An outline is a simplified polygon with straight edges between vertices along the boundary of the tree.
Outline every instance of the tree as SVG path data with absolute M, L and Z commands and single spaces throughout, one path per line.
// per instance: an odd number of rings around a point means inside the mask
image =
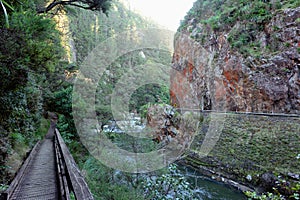
M 52 2 L 47 6 L 43 8 L 37 10 L 38 13 L 46 13 L 54 9 L 55 8 L 62 6 L 69 6 L 67 5 L 78 7 L 84 9 L 96 11 L 101 11 L 106 14 L 111 6 L 111 1 L 113 0 L 52 0 Z

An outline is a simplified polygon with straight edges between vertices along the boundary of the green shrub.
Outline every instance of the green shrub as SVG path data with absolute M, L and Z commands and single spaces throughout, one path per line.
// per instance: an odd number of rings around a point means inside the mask
M 186 180 L 184 176 L 177 171 L 177 167 L 176 164 L 172 164 L 168 166 L 168 173 L 157 176 L 155 179 L 148 178 L 144 181 L 141 183 L 145 186 L 144 187 L 143 186 L 145 198 L 153 200 L 160 199 L 168 200 L 166 199 L 194 199 L 193 196 L 193 192 L 190 185 Z
M 25 139 L 23 135 L 20 133 L 12 133 L 8 136 L 10 136 L 10 140 L 13 145 L 13 146 L 20 145 L 24 143 L 25 143 Z

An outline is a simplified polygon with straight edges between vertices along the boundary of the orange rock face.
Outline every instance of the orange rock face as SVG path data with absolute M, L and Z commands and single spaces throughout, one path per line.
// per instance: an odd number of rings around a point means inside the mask
M 300 8 L 285 11 L 280 17 L 274 17 L 270 23 L 266 25 L 264 30 L 257 34 L 256 41 L 261 41 L 263 49 L 267 47 L 265 43 L 273 41 L 265 41 L 268 34 L 276 34 L 283 42 L 278 44 L 278 51 L 271 53 L 263 53 L 258 57 L 246 56 L 232 48 L 226 37 L 230 34 L 230 30 L 217 32 L 209 32 L 214 40 L 207 39 L 207 41 L 201 42 L 191 38 L 191 34 L 198 31 L 193 31 L 193 26 L 202 26 L 193 19 L 193 23 L 175 36 L 174 53 L 172 65 L 170 93 L 172 105 L 176 107 L 205 110 L 239 111 L 248 112 L 300 113 L 300 64 L 299 45 L 300 35 L 295 33 L 300 30 L 293 20 L 300 16 Z M 276 31 L 276 33 L 272 33 L 272 29 L 275 25 L 278 27 L 286 27 Z

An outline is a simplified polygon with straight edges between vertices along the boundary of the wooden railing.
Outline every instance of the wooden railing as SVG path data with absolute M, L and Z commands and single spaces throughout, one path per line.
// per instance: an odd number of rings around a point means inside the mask
M 58 177 L 60 185 L 60 191 L 62 199 L 64 199 L 69 200 L 72 192 L 76 200 L 92 200 L 94 199 L 82 175 L 81 174 L 79 169 L 68 149 L 59 132 L 56 128 L 55 130 L 55 149 L 57 157 L 57 161 Z

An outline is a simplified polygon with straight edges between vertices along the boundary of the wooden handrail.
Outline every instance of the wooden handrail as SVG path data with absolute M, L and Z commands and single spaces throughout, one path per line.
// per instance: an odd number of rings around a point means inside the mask
M 66 175 L 66 180 L 68 181 L 68 185 L 69 187 L 64 191 L 65 195 L 69 196 L 68 191 L 69 188 L 74 193 L 74 195 L 77 200 L 92 200 L 94 199 L 91 192 L 90 191 L 78 167 L 61 136 L 58 130 L 56 128 L 55 130 L 55 141 L 61 156 L 61 160 L 62 160 L 64 166 L 62 166 L 64 171 L 64 172 L 61 173 Z M 70 197 L 65 197 L 66 200 Z

